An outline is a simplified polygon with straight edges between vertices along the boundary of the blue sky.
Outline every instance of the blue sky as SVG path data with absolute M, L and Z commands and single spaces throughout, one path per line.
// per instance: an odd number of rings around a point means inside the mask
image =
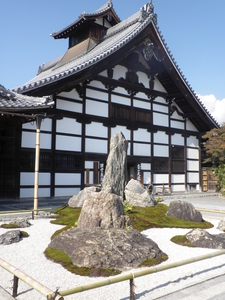
M 225 9 L 225 0 L 153 0 L 155 12 L 158 16 L 158 25 L 172 54 L 183 73 L 194 90 L 213 115 L 220 123 L 225 122 L 225 21 L 224 13 Z M 84 11 L 88 13 L 94 11 L 107 2 L 107 0 L 86 0 L 82 1 L 74 0 L 0 0 L 1 7 L 0 30 L 1 41 L 0 54 L 0 63 L 1 67 L 0 78 L 0 84 L 10 89 L 24 84 L 35 76 L 39 66 L 65 53 L 68 45 L 66 40 L 54 40 L 50 34 L 63 28 L 73 22 Z M 122 21 L 137 11 L 150 0 L 113 0 L 114 9 Z

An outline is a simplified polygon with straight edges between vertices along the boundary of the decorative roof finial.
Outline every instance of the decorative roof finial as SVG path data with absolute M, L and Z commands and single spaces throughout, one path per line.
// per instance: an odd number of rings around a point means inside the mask
M 110 7 L 114 7 L 113 6 L 112 0 L 109 0 L 108 2 L 108 6 Z
M 151 15 L 153 20 L 156 25 L 157 23 L 157 16 L 158 15 L 154 14 L 154 7 L 152 3 L 152 0 L 150 0 L 150 2 L 145 5 L 143 5 L 145 6 L 141 8 L 141 17 L 142 21 L 144 20 Z

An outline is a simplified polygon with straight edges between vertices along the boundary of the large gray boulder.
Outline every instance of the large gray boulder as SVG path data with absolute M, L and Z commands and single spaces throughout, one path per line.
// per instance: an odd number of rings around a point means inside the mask
M 132 229 L 128 231 L 120 229 L 116 229 L 112 228 L 110 229 L 90 228 L 86 229 L 78 228 L 73 228 L 57 235 L 49 245 L 50 248 L 61 250 L 67 254 L 71 259 L 74 265 L 92 268 L 113 268 L 122 270 L 136 267 L 144 260 L 151 258 L 161 258 L 164 254 L 155 242 L 148 238 L 143 237 L 142 234 L 137 231 Z
M 20 241 L 21 234 L 20 230 L 9 230 L 11 231 L 7 231 L 4 235 L 3 233 L 0 237 L 0 244 L 7 245 L 14 243 L 16 243 Z
M 125 215 L 122 197 L 114 194 L 102 192 L 99 192 L 88 194 L 82 208 L 81 213 L 78 220 L 77 228 L 90 228 L 99 227 L 103 229 L 114 228 L 125 228 L 130 225 L 130 221 L 129 217 Z
M 186 237 L 194 246 L 203 248 L 218 249 L 225 249 L 225 234 L 223 233 L 217 235 L 213 235 L 207 232 L 206 230 L 197 228 L 192 230 L 186 234 Z
M 27 218 L 23 218 L 17 217 L 19 218 L 13 218 L 10 223 L 11 224 L 18 226 L 19 228 L 23 228 L 30 227 L 31 225 L 31 224 Z
M 156 203 L 156 202 L 153 195 L 149 193 L 149 190 L 144 188 L 142 184 L 138 181 L 133 179 L 131 179 L 128 183 L 125 188 L 125 199 L 126 199 L 128 203 L 132 204 L 133 206 L 146 207 L 154 206 Z
M 112 193 L 124 197 L 124 191 L 126 182 L 127 168 L 127 154 L 128 142 L 125 138 L 121 131 L 113 136 L 110 141 L 110 151 L 107 160 L 105 172 L 102 183 L 102 188 L 101 190 L 107 193 Z
M 197 222 L 201 222 L 203 221 L 202 214 L 194 208 L 194 207 L 191 203 L 183 201 L 177 200 L 179 201 L 174 201 L 170 202 L 168 209 L 166 213 L 167 216 L 170 216 L 187 221 Z
M 69 199 L 68 204 L 69 207 L 73 208 L 78 207 L 82 207 L 84 202 L 87 197 L 88 194 L 95 192 L 99 192 L 100 190 L 101 189 L 95 186 L 90 186 L 92 187 L 87 187 L 82 190 L 76 195 L 75 195 Z

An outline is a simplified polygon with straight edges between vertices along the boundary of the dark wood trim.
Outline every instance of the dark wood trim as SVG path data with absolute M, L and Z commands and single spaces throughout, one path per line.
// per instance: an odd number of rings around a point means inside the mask
M 53 118 L 52 121 L 52 132 L 51 137 L 52 135 L 51 148 L 51 182 L 51 187 L 50 196 L 53 197 L 55 196 L 55 160 L 56 142 L 56 124 L 57 120 Z M 56 105 L 57 98 L 55 94 L 53 97 L 53 99 Z
M 187 193 L 187 135 L 184 135 L 184 158 L 185 164 L 184 164 L 185 180 L 185 190 Z M 185 117 L 184 128 L 186 132 L 187 123 L 186 125 L 187 122 L 187 120 Z

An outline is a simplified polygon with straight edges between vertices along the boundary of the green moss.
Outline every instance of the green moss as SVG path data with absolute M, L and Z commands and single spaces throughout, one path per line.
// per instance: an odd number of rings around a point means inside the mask
M 91 268 L 83 267 L 79 267 L 73 264 L 70 258 L 65 252 L 55 249 L 54 249 L 48 247 L 45 251 L 44 253 L 47 258 L 52 260 L 57 263 L 59 263 L 66 269 L 72 273 L 82 276 L 95 276 L 95 277 L 99 276 L 103 276 L 105 277 L 119 274 L 122 273 L 118 270 L 112 269 Z
M 143 261 L 141 263 L 138 267 L 151 267 L 159 264 L 167 260 L 168 258 L 168 257 L 165 253 L 162 257 L 156 258 L 150 258 Z
M 171 239 L 172 242 L 177 244 L 179 245 L 191 247 L 196 247 L 191 243 L 190 243 L 188 239 L 187 239 L 185 235 L 179 235 L 175 236 L 172 238 Z
M 20 228 L 18 225 L 14 224 L 2 224 L 1 227 L 7 229 L 15 229 Z
M 24 231 L 20 231 L 20 232 L 22 238 L 26 238 L 30 235 L 28 233 Z
M 60 216 L 55 219 L 56 220 L 51 220 L 51 222 L 52 224 L 65 225 L 69 227 L 75 226 L 74 225 L 76 221 L 78 221 L 79 216 L 81 211 L 81 208 L 72 208 L 68 206 L 64 206 L 54 210 L 52 213 L 58 214 Z
M 181 220 L 177 218 L 170 217 L 165 215 L 168 208 L 169 207 L 163 204 L 159 204 L 155 206 L 143 208 L 144 207 L 133 207 L 133 208 L 132 212 L 128 212 L 127 214 L 130 218 L 133 228 L 139 230 L 137 231 L 142 231 L 150 228 L 159 227 L 164 228 L 162 227 L 177 228 L 200 228 L 204 229 L 211 228 L 214 226 L 210 223 L 205 221 L 201 222 L 193 222 Z

